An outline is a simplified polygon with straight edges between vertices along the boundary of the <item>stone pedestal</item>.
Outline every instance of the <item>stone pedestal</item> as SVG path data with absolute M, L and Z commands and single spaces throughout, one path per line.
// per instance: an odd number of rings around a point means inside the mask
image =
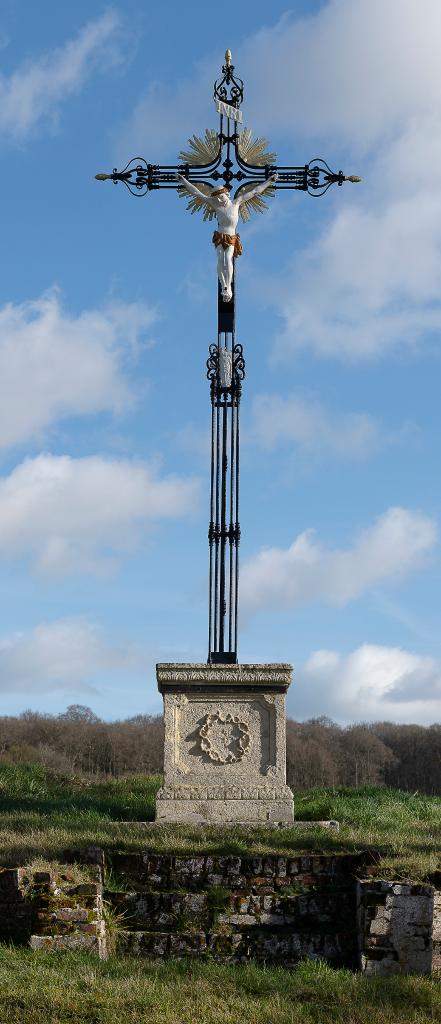
M 158 687 L 164 698 L 165 735 L 164 785 L 157 795 L 156 820 L 166 822 L 227 824 L 232 823 L 293 823 L 293 796 L 286 782 L 286 743 L 285 696 L 292 679 L 292 666 L 285 664 L 218 665 L 161 663 L 156 666 Z

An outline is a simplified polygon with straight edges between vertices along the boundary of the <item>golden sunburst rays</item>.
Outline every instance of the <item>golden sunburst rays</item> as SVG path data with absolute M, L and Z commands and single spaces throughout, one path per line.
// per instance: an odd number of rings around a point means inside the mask
M 209 221 L 215 218 L 215 211 L 201 198 L 189 194 L 184 185 L 180 185 L 178 188 L 178 194 L 179 198 L 184 198 L 188 199 L 187 209 L 193 214 L 197 212 L 203 212 L 203 221 Z M 205 193 L 209 197 L 213 191 L 212 187 L 202 182 L 198 182 L 197 186 L 200 191 Z
M 268 209 L 268 204 L 262 196 L 255 196 L 247 201 L 246 196 L 246 191 L 244 188 L 240 194 L 243 198 L 240 207 L 239 212 L 242 222 L 246 222 L 250 220 L 253 212 L 262 213 Z M 265 197 L 272 198 L 275 193 L 275 188 L 271 184 L 265 192 Z M 251 191 L 252 186 L 250 186 Z
M 205 165 L 209 164 L 215 160 L 219 153 L 220 146 L 218 134 L 214 129 L 206 129 L 204 139 L 194 135 L 188 140 L 189 150 L 182 150 L 179 154 L 179 159 L 184 163 L 192 166 L 197 165 Z
M 201 166 L 210 164 L 219 156 L 220 144 L 218 134 L 214 129 L 206 129 L 204 138 L 194 135 L 188 140 L 189 150 L 182 150 L 179 154 L 179 160 L 191 166 Z M 193 214 L 197 212 L 203 212 L 203 220 L 212 220 L 215 216 L 214 211 L 201 199 L 190 195 L 182 184 L 178 189 L 178 197 L 188 199 L 187 209 Z M 198 181 L 198 189 L 209 196 L 213 190 L 210 186 Z
M 190 166 L 200 166 L 209 165 L 218 157 L 220 148 L 219 136 L 215 129 L 206 129 L 203 137 L 193 135 L 188 141 L 188 149 L 180 151 L 179 158 L 181 162 Z M 254 139 L 250 129 L 246 128 L 239 133 L 238 142 L 238 151 L 242 162 L 257 166 L 275 165 L 277 160 L 276 154 L 269 151 L 267 140 L 261 137 Z M 240 195 L 244 197 L 240 209 L 240 218 L 244 223 L 250 219 L 253 212 L 262 213 L 268 208 L 266 199 L 275 195 L 275 186 L 269 186 L 265 193 L 265 197 L 256 196 L 247 201 L 246 194 L 248 189 L 242 188 Z M 185 198 L 189 201 L 187 207 L 192 213 L 203 212 L 203 220 L 211 220 L 215 217 L 215 213 L 203 199 L 190 195 L 182 184 L 178 189 L 179 198 Z M 198 182 L 199 190 L 209 196 L 212 191 L 212 187 L 202 182 Z M 249 191 L 253 189 L 253 183 L 249 184 Z
M 261 137 L 254 139 L 250 129 L 245 128 L 239 135 L 238 146 L 239 155 L 244 162 L 257 166 L 275 165 L 277 161 L 276 154 L 267 150 L 268 144 L 266 139 Z M 247 189 L 243 188 L 240 194 L 245 197 L 240 207 L 240 217 L 243 222 L 250 220 L 252 213 L 263 213 L 268 207 L 266 199 L 274 197 L 275 191 L 274 186 L 269 186 L 265 193 L 265 198 L 261 196 L 256 196 L 249 200 L 245 200 Z M 249 185 L 250 191 L 253 186 Z
M 245 128 L 239 135 L 238 145 L 239 155 L 244 162 L 260 166 L 271 165 L 275 165 L 277 160 L 277 154 L 267 151 L 268 142 L 265 138 L 259 138 L 253 139 L 251 129 Z

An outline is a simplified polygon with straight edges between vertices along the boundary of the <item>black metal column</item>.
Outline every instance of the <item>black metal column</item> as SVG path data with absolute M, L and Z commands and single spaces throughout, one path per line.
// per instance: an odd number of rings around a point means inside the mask
M 252 140 L 247 132 L 241 129 L 244 83 L 235 73 L 231 52 L 227 49 L 221 77 L 214 84 L 214 98 L 219 115 L 219 132 L 206 131 L 204 139 L 194 135 L 189 141 L 189 149 L 180 153 L 180 163 L 169 165 L 152 164 L 142 157 L 132 158 L 121 171 L 96 174 L 97 179 L 123 183 L 132 195 L 145 196 L 157 189 L 170 189 L 188 197 L 188 210 L 204 212 L 204 220 L 217 214 L 211 199 L 225 186 L 230 189 L 235 182 L 234 201 L 239 203 L 244 221 L 253 210 L 262 212 L 265 205 L 262 196 L 281 190 L 299 190 L 315 197 L 325 194 L 332 185 L 342 186 L 345 181 L 360 182 L 360 177 L 332 171 L 327 162 L 318 157 L 304 165 L 276 165 L 276 155 L 266 150 L 267 142 L 262 139 Z M 233 276 L 233 296 L 231 302 L 224 302 L 218 286 L 218 328 L 217 343 L 210 344 L 207 365 L 212 408 L 211 429 L 211 473 L 209 543 L 209 633 L 208 662 L 237 662 L 239 555 L 240 528 L 239 523 L 239 414 L 241 387 L 245 372 L 242 346 L 235 341 L 235 301 Z
M 241 392 L 245 369 L 242 346 L 237 344 L 235 338 L 235 298 L 233 281 L 233 299 L 227 303 L 222 300 L 219 286 L 218 303 L 218 342 L 210 345 L 207 365 L 212 409 L 211 424 L 211 463 L 209 545 L 209 634 L 208 663 L 237 663 L 237 636 L 240 527 L 239 522 L 239 416 Z

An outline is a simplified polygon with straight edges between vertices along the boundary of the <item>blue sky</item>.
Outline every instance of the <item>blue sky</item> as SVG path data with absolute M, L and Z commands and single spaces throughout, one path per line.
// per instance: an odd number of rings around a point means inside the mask
M 30 707 L 55 713 L 78 701 L 107 719 L 160 710 L 154 662 L 206 660 L 209 393 L 204 364 L 216 330 L 216 275 L 209 226 L 188 213 L 173 191 L 132 198 L 122 185 L 98 184 L 93 177 L 140 154 L 153 162 L 174 162 L 190 135 L 218 125 L 211 92 L 227 46 L 245 83 L 244 124 L 269 140 L 281 163 L 301 164 L 319 154 L 338 170 L 363 175 L 363 184 L 332 189 L 321 201 L 300 193 L 278 193 L 267 211 L 242 228 L 244 254 L 237 266 L 238 340 L 244 344 L 247 367 L 242 409 L 240 661 L 293 661 L 296 670 L 287 710 L 298 719 L 327 713 L 339 721 L 382 719 L 429 723 L 440 719 L 441 678 L 439 529 L 441 492 L 439 475 L 441 282 L 441 75 L 438 55 L 441 9 L 435 0 L 336 0 L 324 3 L 244 4 L 227 20 L 204 4 L 153 6 L 136 0 L 130 5 L 78 1 L 75 5 L 4 0 L 0 15 L 0 165 L 2 205 L 0 304 L 0 568 L 3 598 L 0 637 L 0 710 L 5 715 Z

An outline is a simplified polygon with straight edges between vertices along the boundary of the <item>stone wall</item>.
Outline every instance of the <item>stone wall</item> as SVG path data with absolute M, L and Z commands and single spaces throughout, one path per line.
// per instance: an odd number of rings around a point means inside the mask
M 117 902 L 118 908 L 124 912 L 131 927 L 120 931 L 118 945 L 119 952 L 130 952 L 150 956 L 175 956 L 209 954 L 216 959 L 242 961 L 253 959 L 290 964 L 301 958 L 322 958 L 335 965 L 354 967 L 356 948 L 352 916 L 347 905 L 339 915 L 339 931 L 335 926 L 338 897 L 320 898 L 272 895 L 236 896 L 229 893 L 224 908 L 220 913 L 213 909 L 210 890 L 207 894 L 156 894 L 148 896 L 135 894 Z
M 26 876 L 25 868 L 0 869 L 0 942 L 12 942 L 18 944 L 25 944 L 29 941 L 32 930 L 32 905 L 26 898 L 24 884 Z
M 53 872 L 35 872 L 30 877 L 25 868 L 0 870 L 0 940 L 29 945 L 34 949 L 56 950 L 79 949 L 92 951 L 104 958 L 106 951 L 106 939 L 103 912 L 102 887 L 100 882 L 86 882 L 76 885 L 61 881 Z
M 367 856 L 363 854 L 350 855 L 252 856 L 217 855 L 200 855 L 189 857 L 167 854 L 154 854 L 146 851 L 141 853 L 109 852 L 107 856 L 107 865 L 115 876 L 123 881 L 125 887 L 134 885 L 144 888 L 161 890 L 186 889 L 190 891 L 199 891 L 217 885 L 240 891 L 257 889 L 262 892 L 284 889 L 294 884 L 310 889 L 315 888 L 322 889 L 327 886 L 355 886 L 356 874 L 365 873 Z
M 146 854 L 110 854 L 109 859 L 113 876 L 121 887 L 121 892 L 105 891 L 105 897 L 122 918 L 117 947 L 120 953 L 128 952 L 143 956 L 208 956 L 225 961 L 244 962 L 251 959 L 289 965 L 303 958 L 320 958 L 336 966 L 356 967 L 358 951 L 356 924 L 356 876 L 363 866 L 363 858 L 358 856 L 201 856 L 187 857 Z
M 441 892 L 437 884 L 405 883 L 368 878 L 367 855 L 301 856 L 239 856 L 201 855 L 186 857 L 169 854 L 106 852 L 96 847 L 81 851 L 66 851 L 66 861 L 84 860 L 88 872 L 98 879 L 73 885 L 69 867 L 30 875 L 24 868 L 0 869 L 0 941 L 26 944 L 37 950 L 85 949 L 105 957 L 107 947 L 119 955 L 133 954 L 142 957 L 209 957 L 225 962 L 246 962 L 250 960 L 291 965 L 304 958 L 321 959 L 334 966 L 342 966 L 372 974 L 403 973 L 429 973 L 432 968 L 441 968 Z
M 432 968 L 441 970 L 441 890 L 435 888 L 434 893 L 434 910 L 433 931 L 432 935 L 433 943 Z M 441 878 L 439 880 L 441 884 Z
M 360 942 L 360 969 L 368 974 L 409 973 L 428 974 L 432 969 L 434 939 L 438 947 L 434 960 L 439 959 L 439 919 L 434 916 L 435 891 L 432 885 L 397 882 L 377 879 L 360 882 L 358 886 L 358 915 Z M 441 894 L 437 893 L 437 907 Z

